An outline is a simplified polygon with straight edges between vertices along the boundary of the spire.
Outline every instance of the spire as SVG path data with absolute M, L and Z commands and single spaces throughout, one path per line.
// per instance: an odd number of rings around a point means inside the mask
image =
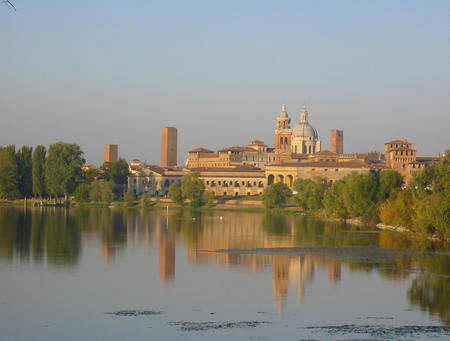
M 300 123 L 308 123 L 308 113 L 305 105 L 303 105 L 301 112 L 301 118 Z

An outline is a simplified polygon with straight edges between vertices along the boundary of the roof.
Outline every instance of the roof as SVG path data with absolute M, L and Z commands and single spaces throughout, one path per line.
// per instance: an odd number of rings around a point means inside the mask
M 390 141 L 389 142 L 385 142 L 385 144 L 401 143 L 404 143 L 413 144 L 410 142 L 405 138 L 404 140 L 399 139 Z
M 204 148 L 200 147 L 199 148 L 193 149 L 187 152 L 190 153 L 214 153 L 214 151 Z
M 263 142 L 264 141 L 259 140 L 252 140 L 250 145 L 265 146 L 267 145 Z
M 310 157 L 310 155 L 308 154 L 298 154 L 292 153 L 291 156 L 292 159 L 309 159 Z
M 317 152 L 313 155 L 329 155 L 336 156 L 337 154 L 332 152 L 328 150 L 322 150 L 324 151 Z
M 204 171 L 213 172 L 260 172 L 264 173 L 264 171 L 259 168 L 254 167 L 249 165 L 242 165 L 244 166 L 240 166 L 231 168 L 208 167 L 191 168 L 190 170 L 194 172 L 196 171 L 200 172 Z
M 219 152 L 225 152 L 234 151 L 238 152 L 247 151 L 256 151 L 253 148 L 247 147 L 234 146 L 234 147 L 225 148 L 218 151 Z
M 368 168 L 368 165 L 363 162 L 356 161 L 342 162 L 331 162 L 326 161 L 322 162 L 311 162 L 289 163 L 284 163 L 279 166 L 284 167 L 282 166 L 290 167 L 306 167 L 329 168 Z M 278 166 L 276 165 L 271 165 L 274 166 Z

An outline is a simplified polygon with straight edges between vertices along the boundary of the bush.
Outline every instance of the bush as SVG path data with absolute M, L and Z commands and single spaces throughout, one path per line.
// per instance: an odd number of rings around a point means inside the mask
M 90 186 L 89 197 L 91 201 L 95 202 L 99 202 L 101 201 L 109 203 L 113 200 L 114 196 L 111 187 L 111 183 L 107 182 L 103 180 L 95 180 Z

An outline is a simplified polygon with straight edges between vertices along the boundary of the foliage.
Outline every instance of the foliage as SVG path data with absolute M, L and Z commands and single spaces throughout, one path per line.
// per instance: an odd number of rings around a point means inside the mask
M 22 197 L 31 197 L 32 195 L 32 148 L 28 146 L 24 146 L 19 150 L 17 151 L 16 156 L 16 160 L 18 172 L 19 182 L 19 190 Z
M 141 207 L 146 208 L 147 208 L 151 207 L 153 203 L 152 202 L 150 198 L 150 195 L 146 193 L 145 193 L 143 194 L 142 194 L 140 199 L 141 205 Z
M 403 178 L 401 174 L 396 171 L 387 169 L 389 170 L 384 170 L 380 173 L 379 178 L 379 185 L 377 197 L 378 201 L 382 202 L 386 201 L 389 197 L 393 197 L 400 190 L 404 184 Z
M 112 184 L 103 180 L 95 180 L 90 186 L 89 195 L 89 199 L 92 201 L 97 202 L 101 202 L 101 201 L 109 203 L 113 200 L 114 196 L 111 188 Z
M 438 163 L 434 163 L 420 172 L 416 173 L 410 185 L 411 191 L 418 202 L 416 219 L 414 224 L 418 232 L 429 234 L 435 234 L 440 237 L 450 237 L 450 150 L 447 150 L 443 159 Z
M 376 203 L 377 187 L 378 186 L 376 177 L 372 173 L 360 174 L 354 172 L 345 178 L 345 183 L 343 195 L 346 208 L 352 217 L 363 217 L 368 210 Z
M 38 145 L 35 149 L 33 154 L 32 165 L 32 180 L 33 194 L 42 198 L 46 194 L 45 183 L 45 168 L 46 150 L 46 146 Z
M 330 215 L 334 215 L 339 218 L 345 219 L 349 217 L 350 214 L 347 208 L 344 196 L 344 189 L 346 185 L 345 178 L 334 182 L 332 186 L 325 192 L 324 197 L 324 205 L 326 212 Z
M 330 187 L 326 178 L 320 177 L 316 177 L 314 181 L 306 179 L 297 179 L 294 183 L 293 188 L 297 193 L 294 197 L 297 206 L 303 209 L 309 209 L 314 210 L 323 208 L 323 202 L 325 193 L 329 187 Z
M 124 201 L 127 207 L 130 207 L 134 205 L 134 200 L 135 202 L 136 198 L 135 194 L 133 190 L 128 190 L 125 195 L 124 197 Z
M 200 178 L 200 172 L 194 172 L 183 177 L 182 183 L 182 194 L 184 198 L 190 199 L 190 204 L 191 208 L 201 207 L 202 202 L 202 195 L 205 190 L 205 186 L 203 182 Z
M 417 200 L 413 196 L 411 191 L 409 188 L 402 190 L 394 197 L 387 200 L 387 201 L 380 205 L 380 210 L 379 215 L 382 222 L 389 225 L 400 225 L 406 227 L 412 227 L 415 218 L 416 212 Z
M 111 162 L 106 162 L 102 165 L 101 170 L 103 179 L 108 181 L 111 180 L 116 184 L 124 184 L 127 182 L 127 178 L 129 174 L 129 170 L 127 162 L 121 157 L 119 160 Z
M 180 205 L 183 205 L 184 201 L 182 190 L 181 182 L 179 181 L 174 181 L 170 186 L 168 192 L 168 197 L 174 202 Z
M 45 165 L 45 170 L 46 186 L 49 194 L 56 196 L 59 196 L 63 194 L 67 195 L 73 193 L 81 178 L 82 172 L 82 166 L 84 165 L 85 161 L 83 157 L 83 152 L 77 144 L 59 142 L 54 144 L 50 145 Z
M 212 207 L 214 203 L 215 197 L 215 193 L 212 191 L 208 191 L 204 193 L 204 202 L 206 203 L 207 207 Z
M 78 203 L 85 202 L 89 201 L 90 195 L 90 185 L 88 184 L 79 184 L 74 193 L 75 199 Z
M 82 174 L 83 182 L 90 184 L 91 183 L 95 180 L 97 180 L 100 176 L 100 170 L 97 168 L 94 167 L 90 168 L 91 167 L 87 168 L 89 169 L 83 170 Z
M 274 208 L 281 207 L 285 204 L 292 194 L 292 193 L 288 186 L 284 183 L 278 182 L 267 187 L 263 192 L 262 197 L 264 204 L 266 208 Z
M 0 150 L 0 198 L 14 199 L 18 197 L 20 193 L 18 185 L 19 183 L 18 171 L 16 162 L 15 157 L 15 146 L 9 146 L 7 147 L 1 147 Z

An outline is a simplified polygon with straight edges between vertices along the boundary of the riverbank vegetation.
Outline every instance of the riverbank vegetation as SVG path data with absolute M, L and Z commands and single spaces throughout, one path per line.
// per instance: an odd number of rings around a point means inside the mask
M 411 231 L 448 240 L 450 236 L 450 151 L 446 151 L 446 155 L 440 162 L 434 163 L 420 172 L 415 173 L 408 187 L 404 185 L 402 176 L 398 172 L 391 170 L 384 170 L 379 173 L 371 173 L 363 174 L 353 173 L 330 185 L 325 178 L 318 177 L 313 180 L 303 179 L 297 179 L 293 186 L 293 199 L 297 207 L 301 210 L 315 213 L 320 216 L 342 219 L 355 219 L 362 222 L 375 224 L 379 222 L 388 225 L 404 226 Z M 274 184 L 266 188 L 263 195 L 263 202 L 267 208 L 279 207 L 284 205 L 291 195 L 283 184 Z
M 85 167 L 84 153 L 78 144 L 59 142 L 49 146 L 48 151 L 45 146 L 39 145 L 33 150 L 29 145 L 17 150 L 14 145 L 0 147 L 0 198 L 10 200 L 32 198 L 38 198 L 42 201 L 50 199 L 57 203 L 63 196 L 65 203 L 72 194 L 78 203 L 97 202 L 108 204 L 115 200 L 121 199 L 123 190 L 128 177 L 128 163 L 123 159 L 113 162 L 106 162 L 99 169 L 92 167 Z

